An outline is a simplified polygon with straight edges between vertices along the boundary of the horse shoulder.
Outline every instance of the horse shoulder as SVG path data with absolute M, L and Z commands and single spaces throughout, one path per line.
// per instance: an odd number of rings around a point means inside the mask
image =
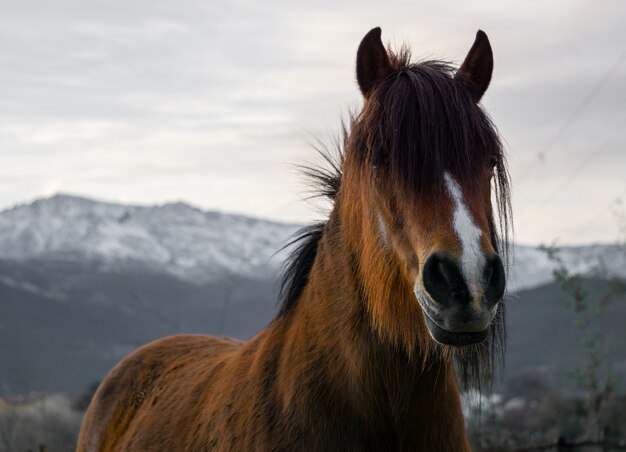
M 143 443 L 145 438 L 137 438 L 139 424 L 151 424 L 156 425 L 172 421 L 154 419 L 158 416 L 175 418 L 177 392 L 189 392 L 195 380 L 204 379 L 211 375 L 211 368 L 220 368 L 220 363 L 226 357 L 239 348 L 240 342 L 232 340 L 202 335 L 176 335 L 154 341 L 138 349 L 118 363 L 103 380 L 95 394 L 84 417 L 79 437 L 77 452 L 124 450 L 125 443 L 130 449 L 131 441 Z M 163 404 L 170 404 L 169 409 L 157 410 L 159 402 Z M 181 380 L 186 382 L 188 386 L 180 385 Z M 183 394 L 177 394 L 184 400 Z M 199 382 L 199 387 L 205 382 Z

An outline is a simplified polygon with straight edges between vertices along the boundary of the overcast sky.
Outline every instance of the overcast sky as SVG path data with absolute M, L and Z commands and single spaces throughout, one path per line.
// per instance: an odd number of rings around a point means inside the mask
M 517 241 L 528 243 L 578 243 L 617 240 L 618 224 L 611 211 L 617 197 L 626 198 L 626 1 L 540 1 L 506 2 L 480 1 L 294 1 L 154 1 L 23 0 L 3 3 L 0 9 L 0 209 L 59 192 L 63 192 L 128 203 L 150 203 L 182 200 L 204 208 L 303 223 L 320 215 L 302 200 L 303 184 L 293 165 L 317 160 L 309 144 L 317 138 L 329 140 L 337 133 L 342 115 L 362 102 L 354 78 L 354 58 L 360 39 L 370 28 L 381 25 L 385 43 L 409 43 L 416 58 L 442 57 L 459 64 L 472 43 L 478 27 L 486 31 L 494 48 L 495 68 L 492 84 L 483 101 L 504 137 L 513 178 L 514 212 Z

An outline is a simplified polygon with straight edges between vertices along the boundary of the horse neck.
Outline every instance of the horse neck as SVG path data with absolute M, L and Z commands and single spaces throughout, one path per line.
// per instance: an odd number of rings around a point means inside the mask
M 438 430 L 435 425 L 439 419 L 448 431 L 441 434 L 454 436 L 455 426 L 460 438 L 464 438 L 465 433 L 453 367 L 448 357 L 434 351 L 432 344 L 424 346 L 423 332 L 411 333 L 406 330 L 419 330 L 416 324 L 422 317 L 406 319 L 407 312 L 401 310 L 405 303 L 417 305 L 405 285 L 388 279 L 399 278 L 392 272 L 379 270 L 367 260 L 376 254 L 366 247 L 375 245 L 366 239 L 357 247 L 353 234 L 366 234 L 363 224 L 356 224 L 346 216 L 341 216 L 341 202 L 338 200 L 320 241 L 315 262 L 309 275 L 309 282 L 293 312 L 285 319 L 286 333 L 282 374 L 290 394 L 284 394 L 284 400 L 289 401 L 295 393 L 307 395 L 307 391 L 292 389 L 299 385 L 308 385 L 313 398 L 317 397 L 314 391 L 329 391 L 345 399 L 343 403 L 375 425 L 384 424 L 397 431 L 403 431 L 402 424 L 407 423 L 406 431 L 421 431 L 415 423 L 425 423 L 424 428 L 436 436 Z M 392 303 L 400 307 L 398 312 L 385 313 L 371 306 Z M 377 278 L 390 286 L 377 291 L 372 288 L 377 285 L 368 280 Z M 378 294 L 386 299 L 376 300 L 367 299 Z M 311 368 L 315 368 L 315 380 L 309 378 Z M 364 268 L 373 272 L 368 275 L 363 274 Z M 389 322 L 387 326 L 380 323 Z

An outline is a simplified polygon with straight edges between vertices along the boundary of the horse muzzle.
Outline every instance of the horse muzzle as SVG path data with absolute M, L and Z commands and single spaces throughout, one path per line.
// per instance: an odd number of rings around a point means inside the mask
M 479 277 L 470 282 L 455 260 L 441 253 L 433 253 L 426 261 L 422 273 L 422 281 L 415 284 L 414 289 L 416 297 L 424 312 L 428 329 L 431 335 L 436 341 L 446 345 L 459 346 L 474 344 L 481 342 L 487 338 L 490 325 L 497 312 L 498 304 L 504 295 L 505 287 L 504 267 L 500 258 L 494 254 L 485 259 L 484 267 L 477 273 Z

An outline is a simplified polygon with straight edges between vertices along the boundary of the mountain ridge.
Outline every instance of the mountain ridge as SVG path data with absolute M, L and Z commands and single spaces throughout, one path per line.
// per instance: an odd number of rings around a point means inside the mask
M 204 283 L 224 273 L 237 273 L 264 278 L 268 269 L 273 272 L 281 263 L 281 249 L 287 237 L 295 232 L 298 226 L 211 211 L 205 211 L 181 202 L 168 203 L 154 206 L 125 205 L 99 201 L 64 194 L 45 199 L 41 199 L 0 212 L 0 258 L 21 261 L 44 258 L 48 259 L 97 261 L 109 266 L 145 264 L 152 268 L 198 283 Z
M 0 258 L 23 262 L 32 259 L 50 259 L 99 262 L 106 268 L 134 267 L 139 264 L 199 284 L 215 280 L 225 274 L 237 274 L 254 278 L 265 278 L 279 269 L 288 251 L 284 246 L 301 225 L 285 223 L 202 209 L 180 201 L 151 205 L 122 204 L 63 193 L 15 206 L 0 212 Z M 626 277 L 626 253 L 618 244 L 594 244 L 590 245 L 560 247 L 560 254 L 570 271 L 586 274 L 601 270 L 603 266 L 616 276 Z M 509 292 L 535 287 L 550 281 L 555 264 L 537 247 L 515 244 L 512 248 L 512 265 L 509 271 Z

